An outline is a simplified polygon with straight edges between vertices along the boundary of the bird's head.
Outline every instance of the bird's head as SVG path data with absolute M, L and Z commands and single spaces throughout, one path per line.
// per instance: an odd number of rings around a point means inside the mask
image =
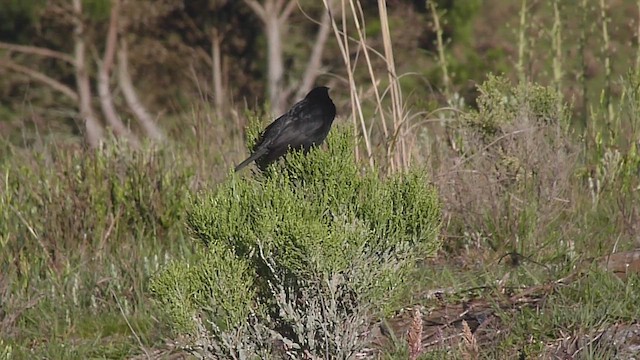
M 316 87 L 309 92 L 306 96 L 307 99 L 313 98 L 314 99 L 324 99 L 329 98 L 328 92 L 329 88 L 325 86 L 318 86 L 320 87 Z

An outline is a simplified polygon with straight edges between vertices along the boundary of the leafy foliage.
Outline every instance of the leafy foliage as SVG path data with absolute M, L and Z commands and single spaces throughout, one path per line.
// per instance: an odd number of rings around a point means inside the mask
M 1 183 L 5 190 L 0 197 L 0 238 L 7 237 L 15 251 L 34 242 L 50 256 L 50 262 L 65 261 L 72 249 L 77 253 L 89 246 L 100 248 L 110 246 L 106 240 L 110 237 L 118 238 L 134 229 L 137 236 L 144 237 L 161 235 L 175 228 L 180 222 L 187 204 L 188 184 L 191 174 L 185 168 L 177 171 L 169 154 L 154 150 L 131 151 L 114 145 L 81 153 L 62 151 L 53 152 L 49 158 L 25 159 L 37 163 L 30 166 L 16 161 L 6 165 L 6 176 Z M 127 226 L 115 226 L 121 223 Z
M 382 180 L 375 172 L 361 172 L 353 157 L 350 145 L 352 140 L 344 129 L 335 130 L 328 140 L 328 150 L 315 149 L 306 154 L 295 152 L 268 169 L 266 173 L 244 178 L 232 177 L 216 189 L 199 194 L 187 219 L 188 225 L 200 247 L 201 255 L 195 260 L 175 263 L 155 278 L 151 288 L 167 313 L 171 315 L 179 331 L 190 330 L 201 342 L 205 336 L 214 356 L 232 356 L 241 346 L 220 346 L 229 333 L 239 332 L 253 339 L 254 349 L 265 349 L 265 338 L 282 342 L 293 351 L 329 354 L 342 358 L 361 349 L 366 342 L 362 335 L 368 323 L 393 303 L 419 258 L 432 254 L 438 249 L 439 205 L 435 193 L 419 170 Z M 193 316 L 203 316 L 207 335 L 197 330 L 200 320 Z M 249 322 L 250 314 L 258 320 L 254 323 Z M 245 324 L 238 323 L 244 316 Z
M 27 151 L 8 145 L 0 164 L 0 268 L 3 275 L 0 279 L 0 332 L 7 346 L 13 349 L 13 358 L 45 357 L 52 358 L 131 357 L 135 339 L 130 339 L 132 329 L 145 334 L 145 341 L 154 342 L 156 335 L 166 330 L 152 319 L 146 290 L 149 278 L 172 257 L 181 257 L 191 253 L 191 246 L 186 242 L 187 232 L 183 225 L 193 180 L 193 167 L 183 154 L 174 150 L 149 148 L 133 149 L 122 143 L 110 142 L 100 149 L 88 149 L 70 145 L 42 145 L 39 150 Z M 88 343 L 80 341 L 72 345 L 39 339 L 92 338 Z M 101 336 L 111 340 L 103 342 L 94 340 Z M 39 346 L 28 345 L 39 341 Z
M 520 84 L 514 87 L 506 77 L 490 75 L 487 81 L 478 87 L 480 95 L 477 100 L 478 110 L 469 112 L 464 118 L 463 126 L 470 127 L 484 138 L 485 145 L 508 132 L 507 127 L 524 118 L 533 126 L 556 125 L 565 125 L 569 120 L 569 113 L 566 108 L 559 112 L 555 105 L 561 95 L 551 88 L 536 84 Z
M 568 109 L 556 107 L 560 95 L 552 88 L 533 84 L 520 84 L 513 86 L 505 77 L 490 77 L 479 89 L 478 110 L 466 113 L 455 131 L 458 153 L 461 159 L 457 169 L 447 171 L 441 183 L 448 210 L 465 223 L 454 231 L 462 234 L 466 240 L 477 244 L 487 242 L 492 250 L 544 254 L 540 250 L 548 245 L 539 243 L 537 239 L 557 238 L 554 228 L 569 209 L 570 202 L 560 200 L 569 197 L 576 165 L 575 149 L 564 128 L 568 121 Z

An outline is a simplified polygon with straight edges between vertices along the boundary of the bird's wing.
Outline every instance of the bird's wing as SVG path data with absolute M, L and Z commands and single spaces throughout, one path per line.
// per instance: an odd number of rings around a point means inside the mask
M 326 131 L 322 129 L 326 126 L 326 109 L 311 102 L 306 98 L 293 106 L 289 111 L 278 118 L 265 129 L 256 143 L 253 148 L 251 156 L 237 166 L 236 171 L 240 170 L 254 160 L 261 162 L 265 165 L 275 160 L 286 153 L 289 148 L 299 149 L 300 148 L 307 148 L 314 144 L 321 142 L 326 135 Z
M 268 147 L 271 142 L 275 139 L 279 137 L 285 128 L 286 129 L 291 119 L 288 112 L 282 115 L 271 123 L 265 129 L 262 133 L 260 137 L 253 147 L 253 151 L 255 152 L 259 149 Z
M 253 161 L 258 159 L 269 152 L 270 148 L 272 148 L 274 141 L 278 141 L 282 134 L 286 133 L 285 129 L 287 129 L 292 118 L 288 116 L 291 111 L 284 114 L 275 120 L 265 128 L 261 135 L 254 145 L 250 156 L 235 167 L 235 172 L 237 172 L 245 167 Z
M 273 129 L 265 129 L 265 136 L 270 138 L 269 144 L 265 144 L 269 148 L 289 147 L 293 148 L 297 148 L 303 145 L 308 145 L 309 141 L 313 141 L 320 129 L 324 124 L 322 117 L 322 111 L 320 108 L 309 106 L 309 104 L 297 104 L 292 109 L 280 118 L 278 124 L 274 123 Z

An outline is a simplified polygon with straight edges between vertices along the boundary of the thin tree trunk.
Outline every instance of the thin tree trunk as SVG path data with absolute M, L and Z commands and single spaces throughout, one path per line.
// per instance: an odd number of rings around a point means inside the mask
M 268 54 L 268 89 L 271 108 L 273 113 L 277 115 L 281 114 L 284 110 L 284 105 L 281 97 L 283 90 L 283 83 L 284 69 L 280 28 L 280 23 L 277 16 L 267 15 L 265 26 L 267 40 Z
M 266 0 L 262 6 L 257 0 L 243 0 L 260 19 L 263 23 L 267 40 L 268 60 L 268 78 L 267 83 L 270 103 L 273 114 L 280 115 L 284 110 L 284 104 L 288 95 L 284 88 L 284 67 L 281 31 L 283 27 L 296 5 L 296 0 Z
M 126 41 L 125 39 L 120 39 L 120 46 L 118 52 L 118 68 L 119 84 L 124 96 L 125 100 L 137 119 L 140 123 L 148 136 L 155 141 L 160 141 L 164 140 L 164 135 L 162 131 L 158 126 L 140 100 L 134 87 L 128 69 L 128 53 Z
M 325 45 L 328 39 L 331 30 L 330 23 L 330 15 L 329 11 L 325 11 L 322 18 L 311 54 L 305 71 L 303 79 L 296 93 L 296 99 L 302 98 L 304 96 L 310 91 L 313 86 L 315 81 L 320 73 L 322 65 L 322 57 Z
M 109 27 L 108 31 L 104 56 L 102 62 L 98 64 L 98 76 L 97 83 L 99 98 L 103 114 L 107 122 L 112 128 L 116 135 L 127 138 L 135 147 L 140 145 L 138 140 L 124 124 L 118 115 L 113 102 L 113 98 L 110 86 L 110 73 L 114 63 L 117 41 L 118 32 L 119 0 L 112 0 L 112 4 Z
M 224 89 L 222 83 L 221 47 L 221 42 L 222 40 L 216 28 L 212 28 L 211 41 L 212 72 L 213 90 L 215 111 L 218 118 L 221 118 L 224 111 L 225 97 Z
M 74 38 L 75 74 L 78 90 L 80 115 L 85 124 L 85 136 L 86 140 L 91 147 L 98 147 L 100 144 L 104 135 L 103 129 L 94 114 L 91 104 L 91 93 L 89 77 L 86 66 L 85 55 L 84 28 L 82 16 L 82 7 L 81 0 L 73 0 L 73 6 L 75 14 L 75 21 Z

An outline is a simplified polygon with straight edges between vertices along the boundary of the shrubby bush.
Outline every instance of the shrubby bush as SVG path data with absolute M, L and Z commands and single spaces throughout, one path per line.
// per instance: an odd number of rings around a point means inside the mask
M 1 261 L 11 270 L 10 264 L 15 261 L 19 268 L 26 267 L 19 273 L 27 278 L 31 275 L 26 269 L 42 258 L 48 267 L 58 270 L 65 267 L 69 259 L 88 256 L 92 258 L 105 256 L 112 251 L 117 252 L 132 238 L 137 238 L 136 244 L 152 244 L 158 248 L 157 240 L 164 237 L 179 238 L 183 232 L 182 223 L 188 202 L 193 172 L 190 167 L 176 161 L 175 155 L 167 150 L 148 148 L 135 150 L 111 140 L 98 150 L 62 146 L 47 148 L 39 154 L 12 149 L 17 152 L 1 160 L 0 165 L 5 171 L 0 182 L 0 245 L 6 244 Z
M 553 234 L 555 227 L 564 217 L 572 205 L 570 201 L 578 158 L 576 146 L 566 130 L 570 114 L 561 97 L 553 88 L 529 83 L 513 85 L 506 78 L 490 76 L 488 80 L 479 87 L 478 109 L 464 114 L 455 129 L 455 147 L 457 151 L 457 164 L 451 168 L 442 168 L 439 183 L 446 209 L 454 221 L 450 229 L 466 242 L 465 246 L 488 246 L 502 254 L 506 251 L 524 253 L 536 252 L 542 256 L 541 248 L 548 246 L 540 241 L 558 240 L 559 234 Z M 572 244 L 563 243 L 568 247 Z
M 203 358 L 268 358 L 286 356 L 294 358 L 350 358 L 367 345 L 367 329 L 376 318 L 392 307 L 399 294 L 409 285 L 411 275 L 419 259 L 434 254 L 440 246 L 438 238 L 440 211 L 437 195 L 421 171 L 417 170 L 383 179 L 374 171 L 361 171 L 352 154 L 351 141 L 347 129 L 333 129 L 326 149 L 314 149 L 307 154 L 294 153 L 268 169 L 266 173 L 253 176 L 232 176 L 216 189 L 199 193 L 187 218 L 188 226 L 198 246 L 197 258 L 171 264 L 154 278 L 150 287 L 161 307 L 171 320 L 186 349 Z

